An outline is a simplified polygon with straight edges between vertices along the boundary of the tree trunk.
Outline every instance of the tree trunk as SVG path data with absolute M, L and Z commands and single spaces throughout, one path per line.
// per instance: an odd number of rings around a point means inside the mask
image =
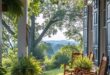
M 35 16 L 33 14 L 31 17 L 31 25 L 29 35 L 29 37 L 28 42 L 29 40 L 28 45 L 28 55 L 30 55 L 31 51 L 35 50 L 34 49 L 34 45 L 35 37 Z
M 52 24 L 53 22 L 51 20 L 42 32 L 38 38 L 35 42 L 34 47 L 38 45 L 38 44 L 42 39 L 45 34 L 48 30 Z
M 2 0 L 0 0 L 0 65 L 2 62 Z
M 23 12 L 23 16 L 21 16 L 18 24 L 18 57 L 23 57 L 27 56 L 27 52 L 26 43 L 26 35 L 27 37 L 26 32 L 27 19 L 27 15 L 28 7 L 27 6 L 28 0 L 23 0 L 24 5 Z
M 42 39 L 45 34 L 48 30 L 52 24 L 58 21 L 59 21 L 63 20 L 56 17 L 59 17 L 57 16 L 59 12 L 58 10 L 50 20 L 46 27 L 45 28 L 40 35 L 36 41 L 35 39 L 34 48 L 37 47 L 37 46 Z

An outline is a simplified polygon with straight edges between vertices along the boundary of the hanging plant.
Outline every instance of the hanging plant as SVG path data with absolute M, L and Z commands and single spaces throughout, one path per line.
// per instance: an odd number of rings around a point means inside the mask
M 19 16 L 23 14 L 22 9 L 23 5 L 22 0 L 10 0 L 12 1 L 8 0 L 2 0 L 2 10 L 6 12 L 10 12 L 8 13 Z

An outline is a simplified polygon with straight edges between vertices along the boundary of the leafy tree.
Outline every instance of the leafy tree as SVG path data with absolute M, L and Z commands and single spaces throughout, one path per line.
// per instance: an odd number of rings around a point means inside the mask
M 39 43 L 40 42 L 43 36 L 48 35 L 51 36 L 52 33 L 53 35 L 56 34 L 58 29 L 62 30 L 65 27 L 67 30 L 65 33 L 67 37 L 70 37 L 72 38 L 75 37 L 77 34 L 79 39 L 82 36 L 80 35 L 80 37 L 79 37 L 79 33 L 82 31 L 82 20 L 81 20 L 81 15 L 83 14 L 81 13 L 82 10 L 81 10 L 83 6 L 83 2 L 82 2 L 83 0 L 77 1 L 77 0 L 73 1 L 71 0 L 69 3 L 68 1 L 66 2 L 66 0 L 65 0 L 66 4 L 63 4 L 63 1 L 51 0 L 52 2 L 58 2 L 56 6 L 56 3 L 55 4 L 53 3 L 52 5 L 51 3 L 47 2 L 47 6 L 46 7 L 44 7 L 45 10 L 42 12 L 46 21 L 44 22 L 47 23 L 44 25 L 45 27 L 46 28 L 48 25 L 47 24 L 49 24 L 50 26 L 46 29 L 46 32 L 44 28 L 43 32 L 40 35 L 36 41 L 35 45 L 37 46 L 37 43 Z M 57 10 L 63 10 L 64 13 L 66 14 L 62 15 L 63 16 L 63 19 L 59 21 L 59 20 L 57 21 L 51 25 L 51 24 L 49 24 L 50 23 L 49 21 L 51 21 L 53 19 L 51 18 L 55 12 L 56 13 L 55 11 Z M 77 24 L 78 21 L 81 24 L 77 26 L 75 26 Z M 73 2 L 73 4 L 71 4 L 71 1 Z M 78 4 L 76 5 L 76 2 L 78 2 Z M 62 13 L 59 13 L 61 15 Z M 60 18 L 60 16 L 57 17 Z M 70 33 L 73 33 L 73 34 L 70 34 Z M 60 4 L 60 2 L 62 3 Z M 48 9 L 47 11 L 46 9 Z M 77 21 L 77 20 L 79 20 Z M 69 33 L 69 32 L 71 32 Z M 67 35 L 67 34 L 69 34 Z M 46 26 L 45 25 L 46 25 Z M 44 33 L 43 33 L 44 32 Z M 76 33 L 77 32 L 77 33 Z M 45 34 L 45 35 L 44 35 Z M 73 35 L 74 34 L 74 35 Z

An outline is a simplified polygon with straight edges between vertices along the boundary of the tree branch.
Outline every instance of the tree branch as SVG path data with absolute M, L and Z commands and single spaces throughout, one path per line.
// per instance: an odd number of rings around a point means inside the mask
M 3 19 L 2 18 L 2 23 L 3 25 L 10 34 L 14 35 L 15 33 L 11 30 L 10 25 L 9 27 Z

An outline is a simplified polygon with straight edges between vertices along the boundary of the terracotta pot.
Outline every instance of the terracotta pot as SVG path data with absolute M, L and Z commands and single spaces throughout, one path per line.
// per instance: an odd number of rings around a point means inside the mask
M 79 68 L 75 68 L 75 72 L 76 74 L 82 70 Z

